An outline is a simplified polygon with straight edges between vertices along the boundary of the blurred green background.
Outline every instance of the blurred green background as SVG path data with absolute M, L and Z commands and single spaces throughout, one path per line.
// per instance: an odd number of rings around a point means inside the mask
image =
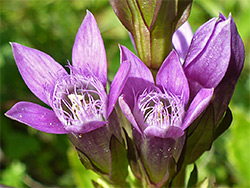
M 90 177 L 97 178 L 93 174 L 82 167 L 75 152 L 68 141 L 66 135 L 55 135 L 43 133 L 6 118 L 3 114 L 18 101 L 30 101 L 43 105 L 28 89 L 24 83 L 16 67 L 9 42 L 17 42 L 30 47 L 35 48 L 47 53 L 63 65 L 67 65 L 67 60 L 71 60 L 71 53 L 76 33 L 88 9 L 94 14 L 104 40 L 108 61 L 108 78 L 112 79 L 119 66 L 119 57 L 118 42 L 132 50 L 133 48 L 126 31 L 115 16 L 107 0 L 0 0 L 1 15 L 0 26 L 1 30 L 0 57 L 1 117 L 0 139 L 1 143 L 0 154 L 0 184 L 18 187 L 46 187 L 50 186 L 63 187 L 90 187 Z M 231 12 L 236 23 L 240 34 L 245 45 L 246 55 L 245 65 L 230 106 L 233 113 L 233 122 L 229 130 L 216 141 L 210 151 L 205 153 L 198 161 L 199 181 L 207 177 L 215 181 L 219 187 L 250 187 L 250 78 L 249 74 L 250 68 L 250 4 L 248 0 L 194 0 L 193 6 L 189 20 L 193 31 L 212 17 L 217 17 L 220 12 L 227 16 Z

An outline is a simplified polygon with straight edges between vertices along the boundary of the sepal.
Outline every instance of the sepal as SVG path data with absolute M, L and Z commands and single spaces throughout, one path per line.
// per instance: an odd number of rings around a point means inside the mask
M 214 118 L 214 110 L 212 105 L 210 104 L 203 114 L 202 114 L 192 123 L 188 129 L 187 134 L 187 136 L 185 148 L 185 153 L 182 153 L 182 155 L 185 155 L 184 162 L 183 166 L 184 165 L 190 164 L 194 162 L 206 151 L 210 150 L 212 144 L 214 140 L 214 133 L 215 129 Z
M 215 140 L 229 128 L 231 124 L 233 119 L 231 110 L 230 109 L 229 107 L 227 110 L 228 111 L 226 111 L 224 116 L 218 126 L 216 127 L 214 136 L 214 140 Z
M 110 147 L 109 145 L 110 153 L 110 162 L 111 166 L 109 176 L 112 182 L 113 182 L 119 185 L 123 185 L 125 184 L 125 180 L 128 174 L 128 169 L 127 152 L 123 144 L 113 135 L 112 134 L 110 141 Z

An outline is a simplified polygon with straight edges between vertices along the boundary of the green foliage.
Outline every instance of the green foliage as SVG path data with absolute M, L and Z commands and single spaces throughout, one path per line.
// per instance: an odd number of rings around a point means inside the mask
M 8 186 L 19 187 L 24 187 L 25 185 L 23 181 L 23 180 L 26 175 L 25 171 L 26 169 L 25 164 L 22 163 L 18 161 L 13 161 L 8 168 L 7 168 L 1 172 L 0 181 L 0 183 Z
M 134 50 L 126 31 L 115 15 L 107 0 L 73 0 L 69 1 L 57 0 L 44 0 L 20 1 L 0 0 L 0 23 L 1 27 L 0 34 L 0 95 L 1 99 L 0 134 L 1 151 L 0 160 L 1 166 L 0 183 L 6 185 L 16 187 L 23 187 L 27 186 L 34 187 L 41 185 L 45 187 L 94 187 L 90 180 L 95 180 L 100 186 L 107 187 L 106 183 L 91 171 L 85 170 L 78 158 L 76 152 L 69 146 L 66 135 L 51 135 L 39 132 L 19 123 L 7 119 L 3 114 L 18 101 L 30 101 L 43 105 L 29 90 L 23 81 L 16 67 L 9 42 L 17 42 L 48 53 L 65 67 L 68 58 L 71 62 L 71 53 L 75 36 L 88 8 L 95 16 L 103 38 L 106 49 L 108 62 L 109 79 L 112 79 L 119 66 L 119 54 L 118 43 L 126 46 L 130 49 Z M 231 12 L 244 42 L 246 51 L 246 62 L 232 101 L 231 109 L 233 114 L 233 123 L 227 132 L 218 138 L 210 151 L 205 153 L 197 162 L 198 174 L 198 182 L 204 180 L 202 185 L 209 184 L 209 179 L 214 178 L 218 185 L 230 187 L 250 187 L 249 154 L 250 143 L 249 139 L 250 131 L 249 109 L 250 105 L 249 95 L 250 91 L 250 78 L 249 74 L 250 66 L 250 30 L 249 26 L 250 10 L 250 4 L 248 0 L 208 0 L 194 0 L 189 21 L 194 32 L 202 24 L 212 17 L 217 16 L 221 12 L 226 15 Z
M 249 159 L 250 153 L 250 136 L 249 138 L 250 132 L 250 116 L 249 111 L 247 112 L 242 110 L 241 108 L 235 107 L 234 110 L 234 115 L 237 117 L 233 122 L 232 126 L 230 130 L 231 134 L 226 145 L 229 162 L 232 164 L 232 168 L 236 171 L 235 176 L 239 182 L 239 186 L 244 187 L 249 187 L 250 185 L 250 163 Z M 241 138 L 246 138 L 244 139 Z

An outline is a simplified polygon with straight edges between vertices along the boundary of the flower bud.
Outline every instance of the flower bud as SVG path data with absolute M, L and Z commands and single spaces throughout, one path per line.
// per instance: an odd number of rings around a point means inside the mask
M 192 0 L 170 0 L 166 1 L 158 0 L 130 0 L 124 1 L 114 0 L 110 0 L 110 3 L 115 13 L 126 28 L 132 35 L 139 58 L 152 70 L 158 70 L 164 60 L 172 49 L 172 36 L 175 30 L 186 21 L 189 15 L 191 8 Z
M 245 57 L 244 52 L 244 45 L 239 35 L 233 19 L 230 14 L 228 20 L 224 15 L 220 14 L 218 19 L 214 18 L 208 21 L 197 30 L 194 35 L 184 63 L 184 70 L 189 82 L 191 94 L 191 98 L 196 95 L 197 92 L 204 88 L 214 88 L 214 95 L 209 106 L 204 113 L 200 116 L 198 120 L 191 125 L 188 129 L 185 158 L 186 156 L 185 163 L 191 163 L 198 159 L 205 151 L 209 150 L 214 140 L 230 126 L 232 119 L 232 115 L 228 106 L 234 91 L 234 89 L 243 67 Z

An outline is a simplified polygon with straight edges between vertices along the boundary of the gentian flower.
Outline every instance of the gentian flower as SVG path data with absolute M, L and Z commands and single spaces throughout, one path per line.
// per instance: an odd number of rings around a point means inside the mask
M 228 106 L 234 91 L 238 79 L 243 68 L 245 56 L 244 46 L 234 21 L 230 13 L 228 19 L 224 15 L 220 14 L 218 18 L 213 18 L 198 28 L 193 37 L 185 58 L 183 66 L 185 74 L 188 80 L 190 88 L 190 98 L 192 99 L 204 88 L 214 88 L 214 95 L 210 105 L 197 123 L 192 124 L 187 134 L 185 156 L 185 164 L 189 164 L 194 162 L 206 151 L 210 149 L 214 140 L 230 127 L 232 119 L 231 111 Z
M 125 83 L 128 72 L 130 67 L 130 63 L 123 63 L 117 73 L 110 87 L 109 95 L 106 90 L 107 78 L 107 66 L 105 50 L 102 38 L 96 22 L 92 14 L 88 10 L 86 16 L 82 23 L 76 36 L 72 54 L 72 65 L 69 65 L 70 73 L 68 74 L 65 69 L 50 56 L 38 50 L 23 46 L 17 43 L 11 43 L 15 60 L 20 73 L 27 86 L 36 96 L 52 109 L 49 109 L 30 102 L 19 102 L 12 107 L 6 114 L 7 117 L 16 120 L 40 131 L 56 134 L 68 134 L 79 151 L 90 152 L 91 157 L 96 155 L 94 162 L 105 172 L 109 172 L 109 140 L 111 136 L 105 127 L 109 124 L 109 118 L 111 115 L 118 97 Z M 89 143 L 94 142 L 100 144 L 95 146 L 100 153 L 92 150 L 86 151 L 84 145 L 87 138 L 93 138 Z M 106 133 L 105 137 L 101 138 L 100 130 L 95 134 L 92 132 L 100 129 Z M 84 139 L 84 135 L 89 133 L 92 136 L 88 135 Z M 105 161 L 97 161 L 103 157 Z M 113 120 L 118 128 L 117 121 Z M 103 144 L 104 140 L 108 143 Z
M 204 88 L 200 90 L 191 102 L 189 102 L 190 97 L 189 96 L 190 90 L 187 79 L 184 73 L 178 54 L 173 50 L 164 61 L 159 71 L 156 76 L 156 85 L 154 84 L 154 80 L 150 71 L 144 63 L 136 56 L 125 47 L 121 45 L 121 62 L 125 62 L 130 61 L 131 65 L 131 70 L 126 84 L 119 99 L 120 107 L 124 114 L 133 126 L 133 131 L 134 141 L 137 148 L 143 164 L 151 182 L 159 186 L 168 179 L 168 164 L 171 157 L 174 157 L 176 162 L 183 146 L 183 137 L 185 129 L 200 115 L 210 102 L 213 95 L 213 88 Z
M 218 123 L 227 108 L 232 96 L 238 79 L 243 68 L 245 56 L 244 53 L 244 47 L 243 43 L 231 14 L 229 14 L 228 20 L 224 15 L 220 14 L 218 20 L 217 18 L 213 18 L 204 24 L 195 32 L 190 45 L 184 64 L 184 70 L 189 82 L 191 90 L 191 97 L 194 97 L 201 88 L 207 88 L 211 87 L 215 88 L 215 95 L 214 102 L 216 118 L 214 122 Z
M 174 48 L 178 54 L 182 63 L 183 63 L 188 51 L 193 35 L 193 34 L 192 30 L 188 21 L 187 21 L 181 25 L 174 33 L 172 37 L 172 43 L 174 47 Z

